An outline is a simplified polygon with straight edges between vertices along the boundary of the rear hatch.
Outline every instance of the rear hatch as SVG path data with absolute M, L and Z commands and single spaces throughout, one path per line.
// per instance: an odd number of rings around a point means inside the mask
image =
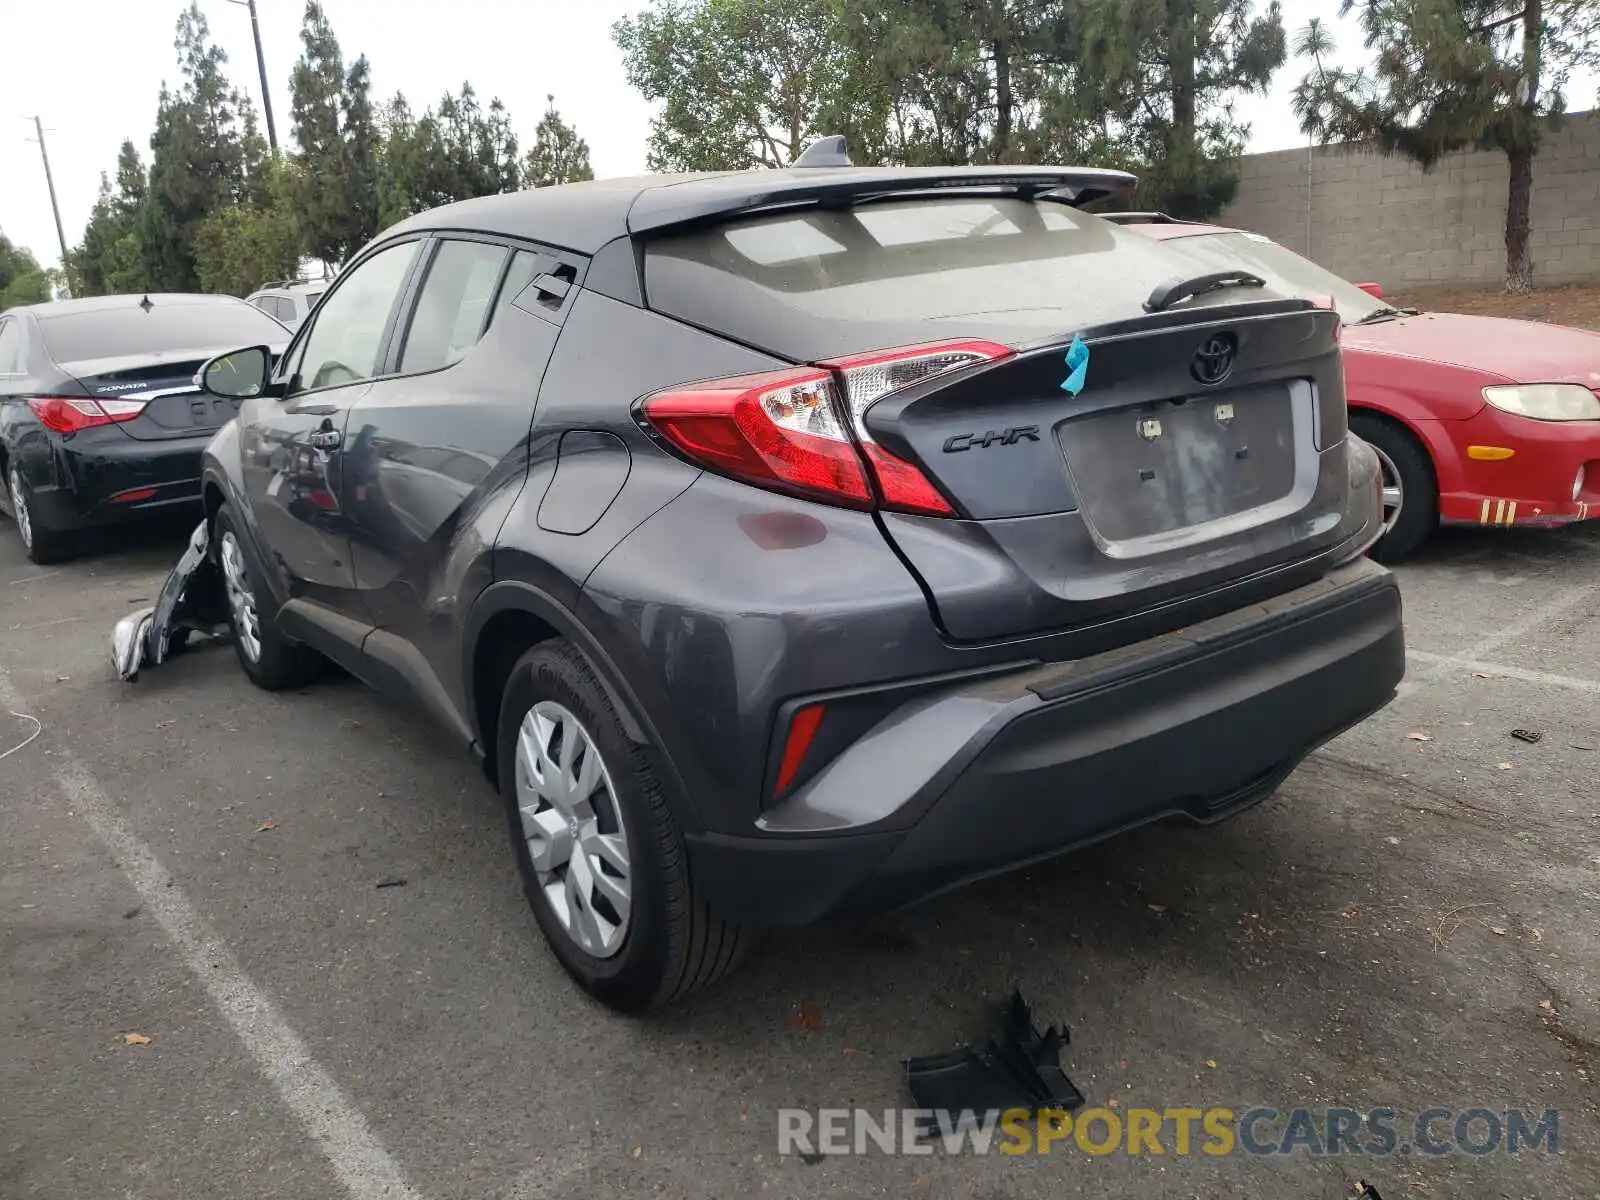
M 1164 605 L 1316 555 L 1337 541 L 1347 499 L 1344 390 L 1335 314 L 1258 286 L 1227 285 L 1193 296 L 1182 290 L 1146 307 L 1173 279 L 1196 276 L 1195 262 L 1139 235 L 1047 199 L 978 195 L 902 198 L 830 210 L 787 211 L 655 239 L 646 248 L 646 285 L 651 307 L 789 359 L 832 369 L 841 419 L 876 470 L 881 527 L 928 593 L 935 618 L 953 641 L 987 641 L 1079 627 Z M 917 477 L 938 494 L 934 503 L 894 503 L 900 477 Z
M 237 413 L 239 402 L 203 394 L 194 379 L 204 362 L 217 355 L 251 346 L 267 345 L 276 357 L 290 336 L 282 325 L 253 307 L 225 296 L 158 296 L 147 309 L 134 300 L 125 306 L 95 308 L 42 320 L 46 348 L 60 369 L 75 380 L 77 389 L 100 404 L 123 434 L 139 440 L 159 440 L 198 436 L 220 428 Z

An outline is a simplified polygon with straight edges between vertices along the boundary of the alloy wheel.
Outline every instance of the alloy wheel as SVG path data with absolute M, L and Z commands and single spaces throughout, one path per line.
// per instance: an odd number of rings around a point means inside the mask
M 1397 522 L 1403 509 L 1404 497 L 1400 473 L 1390 456 L 1374 444 L 1372 448 L 1378 457 L 1382 481 L 1383 532 L 1388 533 Z
M 595 958 L 608 958 L 619 952 L 630 926 L 632 881 L 626 829 L 613 781 L 591 735 L 568 709 L 553 701 L 539 701 L 521 722 L 515 756 L 515 784 L 522 831 L 539 886 L 554 917 L 579 948 Z
M 260 627 L 255 602 L 241 548 L 235 533 L 230 529 L 224 531 L 220 542 L 219 551 L 226 593 L 233 617 L 238 642 L 246 657 L 252 663 L 259 662 L 261 651 Z
M 33 545 L 33 533 L 30 514 L 27 505 L 20 468 L 13 465 L 10 472 L 9 483 L 9 493 L 12 512 L 19 534 L 25 547 L 31 549 Z

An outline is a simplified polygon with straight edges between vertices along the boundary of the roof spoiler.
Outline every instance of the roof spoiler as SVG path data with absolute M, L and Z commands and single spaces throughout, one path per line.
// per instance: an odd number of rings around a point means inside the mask
M 740 171 L 703 181 L 694 186 L 667 186 L 647 190 L 638 197 L 627 218 L 631 235 L 659 233 L 671 228 L 726 221 L 783 208 L 844 207 L 892 197 L 947 192 L 980 192 L 1029 199 L 1046 198 L 1078 208 L 1106 199 L 1126 199 L 1136 192 L 1138 177 L 1121 171 L 1066 166 L 1006 165 L 888 168 L 850 165 L 844 151 L 844 138 L 826 138 L 808 148 L 791 169 Z

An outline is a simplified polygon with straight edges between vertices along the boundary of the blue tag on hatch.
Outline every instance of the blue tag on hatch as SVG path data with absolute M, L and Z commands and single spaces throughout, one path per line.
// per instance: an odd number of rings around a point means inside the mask
M 1088 348 L 1076 334 L 1064 358 L 1070 372 L 1060 387 L 1075 397 L 1080 393 L 1085 385 L 1090 353 Z

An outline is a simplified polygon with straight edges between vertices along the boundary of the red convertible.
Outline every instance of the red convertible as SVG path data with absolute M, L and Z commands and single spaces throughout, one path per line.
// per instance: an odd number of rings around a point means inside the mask
M 1415 550 L 1441 524 L 1556 527 L 1600 516 L 1600 333 L 1528 321 L 1400 309 L 1385 304 L 1377 284 L 1352 284 L 1259 234 L 1145 213 L 1105 214 L 1158 240 L 1178 242 L 1213 269 L 1245 269 L 1285 294 L 1326 299 L 1340 312 L 1351 428 L 1377 450 L 1384 474 L 1386 531 L 1372 553 L 1392 562 Z

